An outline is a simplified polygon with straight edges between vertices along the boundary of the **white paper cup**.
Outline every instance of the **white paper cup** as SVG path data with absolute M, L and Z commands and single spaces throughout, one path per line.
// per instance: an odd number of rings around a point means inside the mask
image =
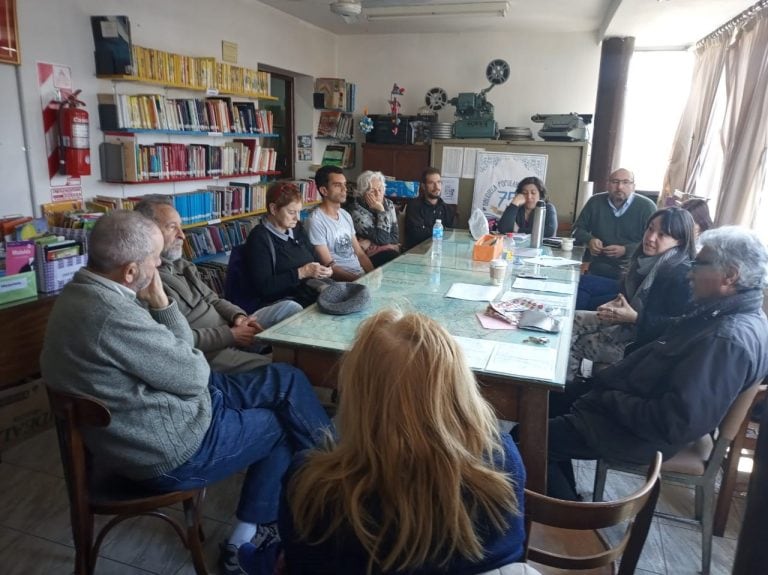
M 491 280 L 494 285 L 501 285 L 505 279 L 507 268 L 507 262 L 504 260 L 492 260 L 490 263 L 490 276 Z
M 574 239 L 572 238 L 562 238 L 561 249 L 564 251 L 572 251 L 574 246 Z

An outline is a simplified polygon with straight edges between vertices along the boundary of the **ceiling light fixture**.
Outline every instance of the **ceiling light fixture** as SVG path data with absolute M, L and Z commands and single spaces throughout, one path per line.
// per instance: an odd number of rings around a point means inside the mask
M 372 7 L 365 10 L 366 18 L 370 21 L 419 17 L 454 16 L 460 15 L 465 16 L 482 16 L 505 17 L 509 8 L 509 4 L 506 0 L 499 2 L 491 2 L 452 4 L 419 5 L 407 6 L 390 6 Z

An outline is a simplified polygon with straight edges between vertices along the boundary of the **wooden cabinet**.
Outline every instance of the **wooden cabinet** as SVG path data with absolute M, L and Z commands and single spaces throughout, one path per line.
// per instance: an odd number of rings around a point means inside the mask
M 430 152 L 430 147 L 423 145 L 395 145 L 364 143 L 363 148 L 363 170 L 381 171 L 386 176 L 390 176 L 399 180 L 412 181 L 420 181 L 422 173 L 429 166 Z

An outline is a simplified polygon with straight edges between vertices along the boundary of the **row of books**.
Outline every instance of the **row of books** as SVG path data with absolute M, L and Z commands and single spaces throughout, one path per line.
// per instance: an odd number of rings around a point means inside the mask
M 314 92 L 319 96 L 321 101 L 316 102 L 318 108 L 334 109 L 349 112 L 353 112 L 355 108 L 356 90 L 355 84 L 347 82 L 343 79 L 337 78 L 315 78 Z
M 271 75 L 267 72 L 254 70 L 217 61 L 212 57 L 194 57 L 133 45 L 132 50 L 132 63 L 135 76 L 139 79 L 152 80 L 163 83 L 199 89 L 215 89 L 221 92 L 258 96 L 268 95 L 270 91 Z
M 321 164 L 336 166 L 344 168 L 350 168 L 354 167 L 355 161 L 355 149 L 356 147 L 354 143 L 344 143 L 340 144 L 330 144 L 325 148 Z
M 261 222 L 259 217 L 247 217 L 233 221 L 193 228 L 186 230 L 183 251 L 185 257 L 193 261 L 205 256 L 229 251 L 234 247 L 245 242 L 251 230 Z
M 222 262 L 210 261 L 211 262 L 198 263 L 197 266 L 202 281 L 208 285 L 211 289 L 221 297 L 224 297 L 225 285 L 228 264 Z
M 317 131 L 317 138 L 353 139 L 354 124 L 353 115 L 335 110 L 323 110 L 320 114 Z
M 101 129 L 105 131 L 125 129 L 140 129 L 206 132 L 263 134 L 273 132 L 272 111 L 256 109 L 254 102 L 233 102 L 231 98 L 221 97 L 203 99 L 181 98 L 170 98 L 157 94 L 120 95 L 110 94 L 98 94 L 98 107 Z
M 230 182 L 229 186 L 209 186 L 205 189 L 172 196 L 174 206 L 181 216 L 182 224 L 191 224 L 266 210 L 266 195 L 267 183 L 252 184 L 240 182 Z
M 275 171 L 278 153 L 275 149 L 262 147 L 255 140 L 237 139 L 222 145 L 166 143 L 139 144 L 134 134 L 105 134 L 105 140 L 100 146 L 100 159 L 102 179 L 108 182 L 137 182 L 194 178 L 215 177 Z

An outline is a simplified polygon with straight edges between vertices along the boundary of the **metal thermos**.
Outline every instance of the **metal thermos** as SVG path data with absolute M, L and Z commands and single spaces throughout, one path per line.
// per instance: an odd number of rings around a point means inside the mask
M 546 210 L 545 201 L 539 200 L 534 208 L 533 221 L 531 233 L 530 247 L 535 248 L 541 247 L 543 238 Z

